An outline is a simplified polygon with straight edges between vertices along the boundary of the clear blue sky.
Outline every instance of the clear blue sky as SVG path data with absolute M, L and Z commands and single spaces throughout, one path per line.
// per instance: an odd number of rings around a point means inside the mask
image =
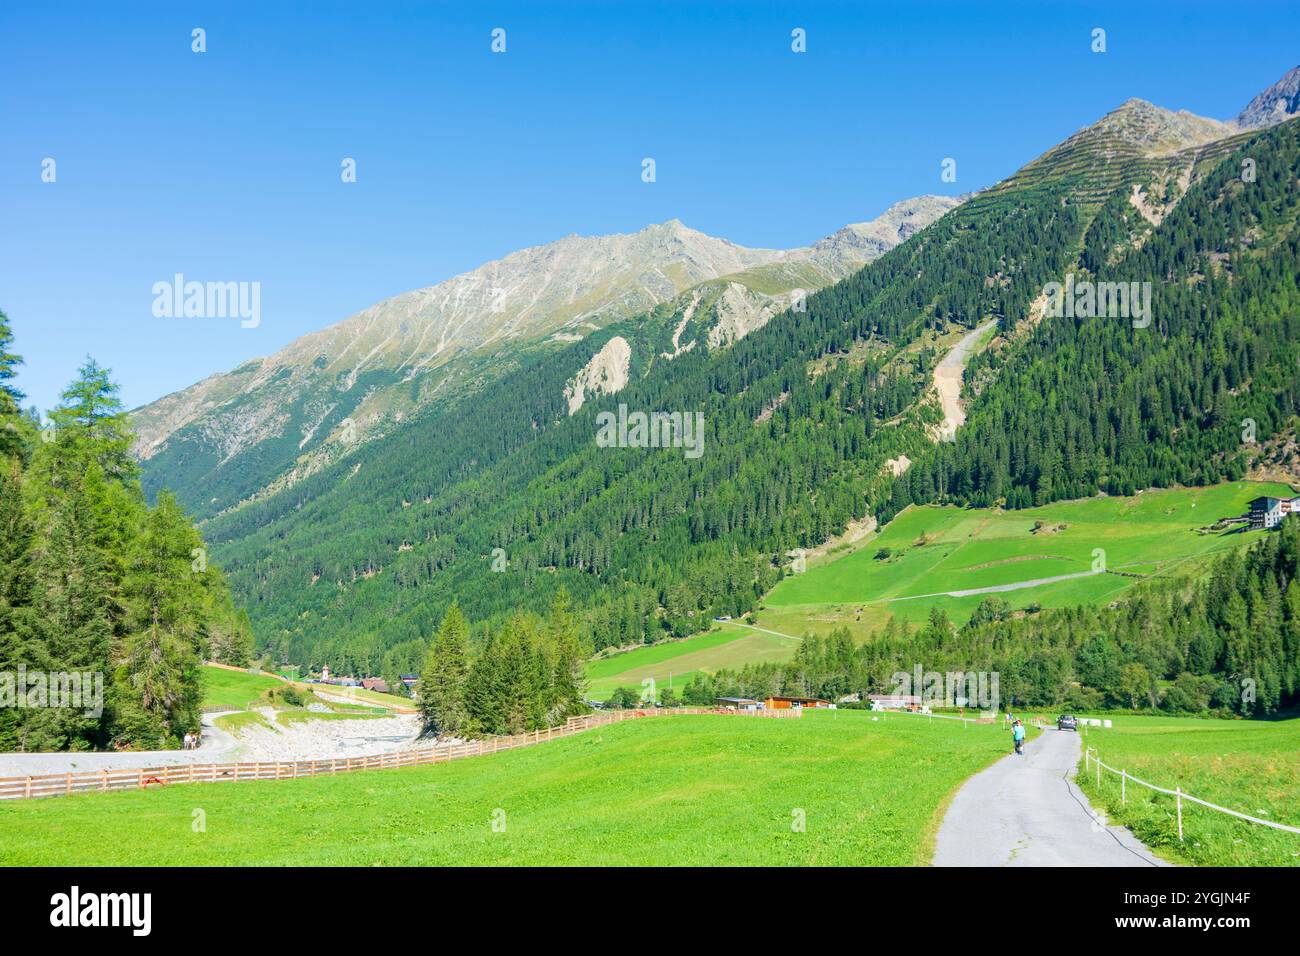
M 0 15 L 0 297 L 27 363 L 19 382 L 33 403 L 48 408 L 87 352 L 113 369 L 128 404 L 136 406 L 334 322 L 386 296 L 431 284 L 517 249 L 564 236 L 634 230 L 670 218 L 749 246 L 803 245 L 913 194 L 963 192 L 991 184 L 1131 96 L 1215 117 L 1228 117 L 1300 60 L 1295 6 L 1273 2 L 1236 8 L 1218 3 L 1056 3 L 1043 1 L 989 10 L 989 4 L 672 3 L 196 4 L 4 3 Z M 262 283 L 262 325 L 244 330 L 233 320 L 157 319 L 150 286 L 179 272 L 192 279 Z M 340 160 L 357 160 L 359 183 L 340 183 Z M 1107 53 L 1090 53 L 1090 30 L 1107 29 Z M 492 28 L 507 30 L 507 54 L 489 52 Z M 790 30 L 806 28 L 808 53 L 791 53 Z M 940 182 L 940 161 L 958 160 L 958 183 Z M 190 52 L 193 27 L 207 29 L 207 53 Z M 44 157 L 57 160 L 57 183 L 39 180 Z M 657 160 L 657 183 L 640 181 L 645 156 Z

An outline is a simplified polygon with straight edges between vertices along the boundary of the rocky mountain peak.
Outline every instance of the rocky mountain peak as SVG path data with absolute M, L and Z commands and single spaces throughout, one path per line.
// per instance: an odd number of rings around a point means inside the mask
M 1253 98 L 1235 119 L 1236 125 L 1243 129 L 1258 129 L 1284 122 L 1300 114 L 1300 65 L 1288 71 L 1283 77 Z
M 1095 123 L 1083 129 L 1064 144 L 1074 143 L 1083 138 L 1118 140 L 1147 156 L 1166 155 L 1217 140 L 1236 132 L 1232 124 L 1194 114 L 1185 110 L 1173 111 L 1160 107 L 1140 98 L 1130 98 Z

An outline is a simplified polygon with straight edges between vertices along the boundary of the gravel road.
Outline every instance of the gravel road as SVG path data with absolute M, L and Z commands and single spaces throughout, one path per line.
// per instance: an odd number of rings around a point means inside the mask
M 106 752 L 0 753 L 0 778 L 100 770 L 183 765 L 193 763 L 306 760 L 371 755 L 409 748 L 416 743 L 420 727 L 419 716 L 407 715 L 367 719 L 295 721 L 289 724 L 275 723 L 275 729 L 251 726 L 236 738 L 217 727 L 213 721 L 226 712 L 202 715 L 203 737 L 201 748 L 193 751 L 174 750 L 156 751 Z
M 190 763 L 208 763 L 236 759 L 237 741 L 212 723 L 224 713 L 202 714 L 203 737 L 200 748 L 192 751 L 175 750 L 155 751 L 105 752 L 0 753 L 0 777 L 7 777 L 128 768 L 182 765 Z

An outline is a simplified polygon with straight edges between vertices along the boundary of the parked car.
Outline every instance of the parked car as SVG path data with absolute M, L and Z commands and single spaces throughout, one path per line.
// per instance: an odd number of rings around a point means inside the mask
M 1069 715 L 1060 715 L 1057 722 L 1058 730 L 1068 730 L 1077 732 L 1078 728 L 1078 722 L 1075 716 Z

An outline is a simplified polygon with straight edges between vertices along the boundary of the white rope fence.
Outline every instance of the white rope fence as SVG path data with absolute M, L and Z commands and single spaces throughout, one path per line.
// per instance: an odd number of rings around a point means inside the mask
M 1126 786 L 1129 781 L 1154 791 L 1175 797 L 1179 841 L 1183 842 L 1182 802 L 1186 800 L 1219 812 L 1253 823 L 1292 833 L 1300 834 L 1300 828 L 1263 819 L 1214 804 L 1181 791 L 1179 787 L 1171 790 L 1144 781 L 1130 774 L 1126 770 L 1113 768 L 1100 760 L 1093 748 L 1085 748 L 1085 771 L 1090 772 L 1095 768 L 1097 786 L 1100 787 L 1102 769 L 1121 777 L 1121 804 L 1126 803 Z

